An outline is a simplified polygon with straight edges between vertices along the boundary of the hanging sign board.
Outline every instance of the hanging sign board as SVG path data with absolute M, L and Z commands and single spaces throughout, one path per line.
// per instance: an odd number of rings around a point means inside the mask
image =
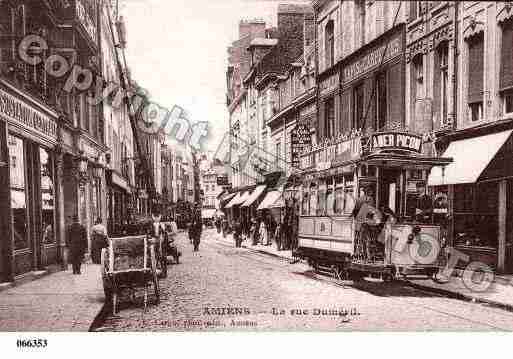
M 311 145 L 311 136 L 309 128 L 305 125 L 297 125 L 291 132 L 291 162 L 293 168 L 299 168 L 300 164 L 300 155 L 305 148 L 307 146 Z

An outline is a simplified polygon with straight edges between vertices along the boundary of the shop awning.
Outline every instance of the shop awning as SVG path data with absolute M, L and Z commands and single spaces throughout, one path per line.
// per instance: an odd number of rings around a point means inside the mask
M 226 208 L 231 208 L 236 203 L 240 200 L 241 194 L 242 193 L 238 192 L 236 194 L 225 207 Z
M 228 193 L 221 195 L 221 197 L 219 198 L 221 202 L 225 202 L 233 198 L 237 193 L 235 192 L 233 193 Z
M 258 207 L 257 210 L 272 208 L 279 208 L 284 207 L 284 202 L 281 190 L 274 190 L 267 193 L 264 199 Z
M 257 198 L 263 193 L 266 187 L 265 185 L 259 185 L 261 186 L 257 186 L 253 192 L 251 194 L 241 206 L 241 207 L 245 207 L 249 206 L 254 203 Z
M 244 203 L 250 196 L 250 191 L 247 191 L 243 193 L 240 198 L 234 205 L 240 205 Z
M 450 157 L 454 161 L 443 168 L 439 166 L 432 168 L 428 180 L 428 186 L 435 186 L 453 184 L 473 183 L 477 182 L 482 173 L 508 139 L 513 130 L 508 130 L 502 132 L 451 142 L 449 146 L 442 157 Z

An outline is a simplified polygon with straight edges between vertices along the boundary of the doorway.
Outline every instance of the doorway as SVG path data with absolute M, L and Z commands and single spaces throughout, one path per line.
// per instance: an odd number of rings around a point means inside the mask
M 400 211 L 401 195 L 400 186 L 401 170 L 394 168 L 380 168 L 380 173 L 378 187 L 379 185 L 379 195 L 378 202 L 379 208 L 390 208 L 398 216 Z

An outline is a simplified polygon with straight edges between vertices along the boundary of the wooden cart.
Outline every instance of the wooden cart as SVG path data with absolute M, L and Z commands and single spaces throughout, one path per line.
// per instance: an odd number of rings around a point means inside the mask
M 134 298 L 136 288 L 140 287 L 144 288 L 144 305 L 146 309 L 148 298 L 148 290 L 152 285 L 154 290 L 155 303 L 158 304 L 160 299 L 157 266 L 157 261 L 155 248 L 150 239 L 147 235 L 140 235 L 117 238 L 110 238 L 108 247 L 102 250 L 101 260 L 103 284 L 106 297 L 106 301 L 112 301 L 112 313 L 116 314 L 120 294 L 124 290 L 129 290 Z

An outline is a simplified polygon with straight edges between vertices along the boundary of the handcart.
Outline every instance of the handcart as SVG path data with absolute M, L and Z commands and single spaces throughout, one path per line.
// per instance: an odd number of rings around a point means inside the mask
M 117 310 L 119 297 L 123 290 L 130 290 L 133 299 L 135 295 L 136 288 L 144 288 L 144 307 L 146 308 L 148 300 L 148 289 L 153 285 L 155 304 L 158 304 L 160 300 L 157 266 L 157 261 L 155 248 L 147 235 L 140 235 L 117 238 L 110 238 L 108 247 L 102 249 L 101 259 L 102 277 L 106 301 L 112 301 L 112 312 L 115 316 Z

